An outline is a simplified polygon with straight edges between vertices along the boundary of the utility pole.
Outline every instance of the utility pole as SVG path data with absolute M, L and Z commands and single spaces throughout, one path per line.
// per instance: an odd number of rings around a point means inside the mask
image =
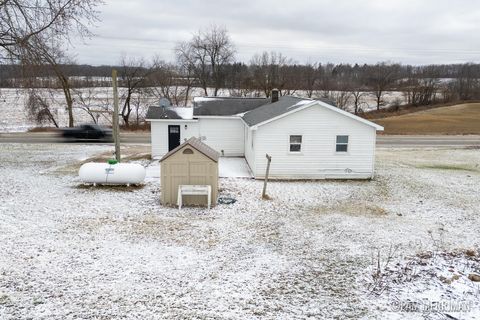
M 118 162 L 122 161 L 121 160 L 120 145 L 119 122 L 119 104 L 118 91 L 117 76 L 117 72 L 114 68 L 112 71 L 112 77 L 114 101 L 114 109 L 112 122 L 113 126 L 113 135 L 115 146 L 115 157 Z

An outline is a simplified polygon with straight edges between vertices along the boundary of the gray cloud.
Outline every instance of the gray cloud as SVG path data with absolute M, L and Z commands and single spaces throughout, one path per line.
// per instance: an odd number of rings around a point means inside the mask
M 369 63 L 387 60 L 406 63 L 421 64 L 434 63 L 479 62 L 480 54 L 480 7 L 477 1 L 461 0 L 454 1 L 440 0 L 352 0 L 348 1 L 330 0 L 307 0 L 291 1 L 265 0 L 207 0 L 166 1 L 142 0 L 133 1 L 123 0 L 109 0 L 101 9 L 101 22 L 92 31 L 98 36 L 86 40 L 85 44 L 77 42 L 73 50 L 79 63 L 104 64 L 115 64 L 122 54 L 147 57 L 157 54 L 167 60 L 173 60 L 173 48 L 178 41 L 188 40 L 195 31 L 214 23 L 226 26 L 237 48 L 237 60 L 248 62 L 254 53 L 264 51 L 279 51 L 299 62 L 311 61 L 332 62 Z

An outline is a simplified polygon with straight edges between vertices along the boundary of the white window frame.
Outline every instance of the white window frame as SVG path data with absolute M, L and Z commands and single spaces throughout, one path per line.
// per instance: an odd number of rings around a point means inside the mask
M 304 139 L 302 134 L 289 134 L 287 138 L 288 146 L 288 153 L 291 154 L 301 154 L 303 153 L 303 149 Z M 292 143 L 291 141 L 291 137 L 294 136 L 299 136 L 301 141 L 300 143 Z M 291 151 L 291 145 L 298 145 L 300 146 L 300 150 L 298 151 Z
M 335 135 L 335 153 L 338 154 L 348 154 L 350 150 L 350 136 L 346 134 L 337 134 L 339 135 Z M 341 136 L 343 137 L 347 137 L 347 143 L 338 143 L 337 139 Z M 345 151 L 338 151 L 337 148 L 338 145 L 345 145 L 347 146 L 347 150 Z

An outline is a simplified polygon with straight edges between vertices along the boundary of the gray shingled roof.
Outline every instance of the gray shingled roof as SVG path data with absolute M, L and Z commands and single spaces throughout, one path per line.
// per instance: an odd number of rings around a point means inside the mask
M 245 122 L 250 126 L 254 126 L 255 125 L 276 117 L 280 115 L 293 110 L 301 107 L 308 103 L 315 101 L 311 99 L 306 99 L 290 96 L 282 96 L 277 102 L 273 103 L 266 104 L 253 110 L 248 112 L 242 117 Z
M 167 108 L 160 107 L 154 106 L 150 106 L 148 109 L 146 116 L 146 119 L 182 119 L 174 110 Z
M 261 106 L 271 101 L 267 98 L 249 98 L 227 97 L 202 97 L 195 100 L 194 98 L 194 116 L 227 116 L 239 114 L 252 110 Z
M 164 161 L 166 159 L 184 147 L 184 146 L 189 145 L 209 158 L 216 162 L 218 162 L 218 160 L 220 156 L 220 154 L 209 146 L 204 143 L 199 139 L 195 137 L 192 137 L 177 147 L 173 149 L 166 154 L 161 158 L 160 162 Z

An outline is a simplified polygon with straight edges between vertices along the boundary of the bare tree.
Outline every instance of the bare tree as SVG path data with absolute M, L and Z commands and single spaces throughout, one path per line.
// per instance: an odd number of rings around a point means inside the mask
M 57 37 L 61 37 L 67 39 L 69 34 L 75 31 L 83 35 L 88 34 L 88 25 L 97 20 L 97 13 L 95 9 L 104 2 L 100 0 L 7 0 L 0 0 L 0 48 L 2 52 L 17 57 L 21 55 L 27 47 L 32 38 L 41 37 L 47 32 L 54 33 Z
M 108 94 L 106 97 L 100 96 L 98 88 L 89 87 L 82 89 L 75 89 L 73 92 L 77 108 L 87 113 L 91 118 L 94 123 L 99 123 L 100 118 L 108 121 L 106 122 L 111 122 L 111 115 L 112 111 L 111 105 Z
M 48 65 L 54 73 L 64 93 L 66 106 L 69 116 L 69 126 L 74 126 L 73 111 L 73 101 L 71 93 L 71 86 L 68 78 L 61 68 L 67 61 L 67 56 L 63 49 L 68 42 L 70 34 L 75 31 L 80 36 L 90 35 L 87 26 L 97 20 L 97 13 L 94 9 L 103 1 L 89 0 L 0 0 L 0 11 L 1 15 L 0 24 L 0 54 L 7 54 L 15 61 L 20 61 L 27 71 L 33 70 L 32 66 Z M 31 74 L 28 76 L 36 76 Z
M 461 66 L 460 70 L 458 72 L 457 78 L 454 85 L 455 91 L 457 95 L 459 100 L 469 100 L 476 99 L 480 98 L 480 84 L 479 77 L 474 75 L 474 66 L 470 63 Z
M 121 116 L 127 129 L 130 125 L 130 116 L 132 112 L 132 98 L 137 95 L 143 95 L 145 92 L 145 86 L 147 77 L 152 73 L 152 68 L 148 67 L 144 59 L 128 58 L 125 56 L 121 58 L 120 66 L 120 70 L 119 74 L 120 78 L 120 86 L 125 88 L 121 98 L 123 105 L 121 112 Z
M 56 109 L 55 111 L 52 105 L 55 103 L 54 94 L 50 89 L 48 92 L 48 96 L 39 92 L 39 91 L 35 89 L 29 89 L 28 94 L 25 107 L 27 111 L 27 115 L 29 119 L 34 121 L 38 124 L 42 124 L 50 122 L 56 127 L 59 128 L 58 122 L 56 119 Z
M 62 90 L 64 95 L 66 105 L 66 109 L 68 113 L 68 126 L 73 128 L 74 124 L 73 106 L 72 87 L 67 74 L 64 69 L 65 64 L 72 62 L 65 52 L 61 49 L 63 44 L 53 37 L 49 40 L 41 37 L 32 37 L 26 47 L 26 54 L 22 56 L 22 63 L 25 73 L 29 75 L 29 77 L 36 77 L 35 70 L 42 66 L 47 66 L 52 71 L 56 78 L 59 86 Z
M 383 97 L 386 91 L 390 89 L 394 83 L 397 78 L 398 71 L 399 65 L 395 64 L 379 63 L 373 66 L 369 66 L 367 77 L 367 81 L 372 88 L 372 93 L 375 97 L 376 101 L 376 106 L 377 110 L 380 110 L 380 106 L 384 105 Z
M 183 106 L 187 105 L 193 81 L 191 74 L 188 73 L 188 68 L 184 74 L 179 67 L 173 64 L 165 62 L 155 57 L 153 64 L 153 69 L 151 73 L 148 77 L 148 83 L 153 96 L 159 98 L 163 97 L 168 99 L 173 105 L 179 106 Z
M 361 106 L 366 103 L 364 100 L 367 95 L 367 92 L 363 91 L 359 88 L 352 88 L 350 92 L 351 94 L 351 99 L 352 101 L 354 114 L 358 114 L 361 109 Z
M 207 87 L 211 84 L 214 89 L 214 96 L 218 96 L 218 90 L 224 86 L 225 76 L 225 66 L 234 61 L 235 48 L 229 37 L 228 32 L 225 27 L 213 25 L 207 29 L 198 31 L 190 41 L 179 43 L 176 48 L 177 59 L 186 63 L 194 71 L 195 75 L 204 91 L 205 95 L 208 95 Z
M 314 92 L 318 86 L 320 79 L 321 74 L 320 69 L 321 71 L 321 65 L 317 63 L 308 63 L 307 65 L 306 63 L 303 73 L 303 85 L 307 93 L 307 97 L 310 98 L 312 97 Z
M 286 94 L 288 89 L 287 85 L 288 83 L 288 67 L 293 61 L 280 53 L 272 52 L 264 52 L 261 54 L 255 54 L 251 60 L 250 64 L 252 69 L 254 86 L 262 90 L 266 97 L 269 97 L 272 90 L 275 89 L 279 89 L 281 94 L 282 95 Z

